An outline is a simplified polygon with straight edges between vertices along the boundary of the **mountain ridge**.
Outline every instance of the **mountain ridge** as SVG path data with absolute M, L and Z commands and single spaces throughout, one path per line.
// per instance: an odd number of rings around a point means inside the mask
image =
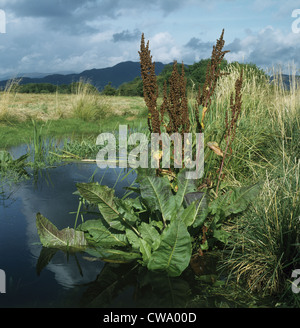
M 113 66 L 99 69 L 95 68 L 83 71 L 80 73 L 73 73 L 65 74 L 59 73 L 49 74 L 45 76 L 37 77 L 29 77 L 23 72 L 24 77 L 20 77 L 21 79 L 19 83 L 21 85 L 32 83 L 49 83 L 55 85 L 59 85 L 68 84 L 82 80 L 90 83 L 96 87 L 101 92 L 110 81 L 113 87 L 117 88 L 124 83 L 131 82 L 137 77 L 141 77 L 140 62 L 126 61 L 125 62 L 121 62 Z M 290 90 L 290 82 L 289 75 L 286 74 L 282 74 L 282 81 L 285 88 Z M 164 64 L 160 62 L 155 62 L 155 71 L 156 75 L 160 74 L 165 66 L 170 64 Z M 0 80 L 0 88 L 3 90 L 9 79 L 4 80 Z M 270 83 L 274 81 L 274 76 L 269 76 Z M 300 76 L 296 76 L 297 83 L 300 83 Z M 44 73 L 40 73 L 28 73 L 38 75 Z
M 100 91 L 110 82 L 113 87 L 118 88 L 121 84 L 132 81 L 134 79 L 138 76 L 140 76 L 140 62 L 126 61 L 117 64 L 111 67 L 97 69 L 95 68 L 89 70 L 85 70 L 80 73 L 62 74 L 52 74 L 37 78 L 23 76 L 19 84 L 38 83 L 50 83 L 56 85 L 69 84 L 73 82 L 77 82 L 81 80 L 87 81 L 93 85 Z M 155 62 L 155 72 L 157 75 L 164 69 L 165 64 L 159 62 Z M 2 80 L 0 83 L 1 88 L 5 86 L 8 80 Z

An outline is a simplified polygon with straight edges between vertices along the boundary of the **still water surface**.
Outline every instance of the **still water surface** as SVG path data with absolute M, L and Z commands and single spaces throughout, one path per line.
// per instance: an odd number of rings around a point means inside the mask
M 40 257 L 42 249 L 36 227 L 36 213 L 40 212 L 60 229 L 74 226 L 75 215 L 69 212 L 76 212 L 78 205 L 78 196 L 73 194 L 76 190 L 76 182 L 88 182 L 92 175 L 95 181 L 99 181 L 103 178 L 102 183 L 113 188 L 119 173 L 119 169 L 107 171 L 98 169 L 95 164 L 75 163 L 39 171 L 37 176 L 30 172 L 31 179 L 8 185 L 2 186 L 0 209 L 0 268 L 6 272 L 6 294 L 0 294 L 0 307 L 35 306 L 78 306 L 82 294 L 87 288 L 86 284 L 95 281 L 105 264 L 101 261 L 91 261 L 85 253 L 67 254 L 61 251 Z M 115 194 L 120 198 L 124 193 L 124 187 L 129 185 L 135 179 L 134 175 L 130 174 L 126 180 L 117 182 Z M 47 258 L 47 256 L 53 256 L 47 265 L 42 264 Z M 130 301 L 126 299 L 127 304 L 130 305 Z
M 180 308 L 189 307 L 213 307 L 224 302 L 211 295 L 203 293 L 203 287 L 197 287 L 194 274 L 190 268 L 181 277 L 171 278 L 150 272 L 136 263 L 122 264 L 107 263 L 91 257 L 86 253 L 67 254 L 60 250 L 43 248 L 40 242 L 36 227 L 36 214 L 39 212 L 59 228 L 74 227 L 75 218 L 78 205 L 78 195 L 74 194 L 77 182 L 88 182 L 92 179 L 115 189 L 116 197 L 122 197 L 125 192 L 124 187 L 130 186 L 135 179 L 135 175 L 132 171 L 123 181 L 121 173 L 126 174 L 118 169 L 101 170 L 95 164 L 87 163 L 73 163 L 37 171 L 29 170 L 30 179 L 4 184 L 0 182 L 0 268 L 6 272 L 6 294 L 0 294 L 0 307 L 100 307 L 104 308 L 115 307 L 143 308 L 174 307 Z M 19 146 L 10 151 L 15 159 L 28 151 L 27 146 Z M 212 269 L 207 261 L 204 267 L 210 281 L 210 274 L 215 274 L 215 261 L 212 261 Z M 193 298 L 197 298 L 197 303 L 193 303 Z M 199 301 L 199 293 L 203 295 Z

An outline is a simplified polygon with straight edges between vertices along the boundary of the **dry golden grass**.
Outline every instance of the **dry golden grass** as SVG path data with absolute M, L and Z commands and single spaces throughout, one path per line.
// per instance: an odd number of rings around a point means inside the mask
M 84 96 L 75 94 L 26 94 L 16 93 L 9 91 L 5 91 L 1 93 L 0 100 L 0 120 L 5 121 L 15 120 L 20 121 L 24 121 L 28 119 L 41 120 L 41 121 L 56 120 L 62 118 L 71 118 L 74 114 L 74 109 L 79 101 L 83 101 L 86 103 L 90 102 L 97 105 L 99 108 L 103 108 L 107 115 L 129 115 L 133 118 L 146 108 L 142 97 L 119 97 L 96 95 L 86 95 Z

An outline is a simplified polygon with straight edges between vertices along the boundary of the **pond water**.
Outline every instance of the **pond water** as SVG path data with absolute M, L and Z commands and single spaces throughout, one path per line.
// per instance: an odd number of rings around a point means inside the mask
M 120 175 L 120 169 L 101 170 L 95 164 L 85 163 L 72 163 L 34 172 L 29 170 L 30 178 L 25 180 L 4 185 L 0 191 L 0 269 L 5 271 L 6 277 L 6 294 L 0 294 L 0 307 L 129 307 L 133 308 L 142 307 L 186 307 L 198 291 L 195 287 L 194 274 L 190 271 L 178 278 L 171 278 L 149 272 L 135 263 L 125 264 L 114 264 L 96 260 L 85 253 L 68 254 L 63 251 L 43 248 L 40 242 L 36 227 L 36 214 L 40 212 L 60 229 L 74 226 L 75 219 L 78 206 L 78 196 L 74 194 L 77 182 L 87 182 L 92 178 L 112 188 L 116 182 L 115 193 L 117 197 L 121 197 L 125 191 L 124 187 L 130 185 L 135 178 L 134 173 L 130 173 L 123 181 L 116 181 Z M 22 154 L 27 149 L 22 147 L 11 150 L 15 158 Z M 202 306 L 212 306 L 207 296 Z
M 40 212 L 51 221 L 60 229 L 74 226 L 75 215 L 69 212 L 76 212 L 78 205 L 78 196 L 73 194 L 76 189 L 76 182 L 88 182 L 92 175 L 97 182 L 103 177 L 102 183 L 112 187 L 115 183 L 119 173 L 117 169 L 109 171 L 97 169 L 97 165 L 80 163 L 74 163 L 50 169 L 41 170 L 35 175 L 29 171 L 31 178 L 17 183 L 13 183 L 2 187 L 0 209 L 0 268 L 6 272 L 6 294 L 0 294 L 0 307 L 9 306 L 77 306 L 79 298 L 73 294 L 81 293 L 84 288 L 79 287 L 95 280 L 105 265 L 100 261 L 89 261 L 84 259 L 85 254 L 68 255 L 58 250 L 46 267 L 40 271 L 37 266 L 42 249 L 36 227 L 36 213 Z M 128 185 L 135 178 L 131 173 L 126 180 L 117 183 L 116 196 L 120 197 L 124 192 L 123 187 Z

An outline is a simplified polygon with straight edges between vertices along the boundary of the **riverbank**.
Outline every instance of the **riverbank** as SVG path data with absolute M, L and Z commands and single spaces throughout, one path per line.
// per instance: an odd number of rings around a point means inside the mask
M 285 90 L 279 83 L 274 85 L 256 76 L 250 70 L 244 73 L 242 107 L 230 156 L 223 170 L 224 177 L 220 186 L 220 195 L 225 194 L 240 187 L 246 187 L 255 183 L 260 183 L 262 187 L 259 196 L 244 212 L 224 218 L 221 209 L 216 217 L 209 217 L 206 222 L 207 232 L 194 240 L 194 247 L 203 245 L 203 254 L 209 254 L 213 247 L 218 247 L 224 256 L 219 266 L 229 272 L 230 281 L 238 286 L 242 286 L 252 295 L 262 295 L 276 300 L 271 306 L 299 307 L 299 297 L 292 292 L 291 285 L 292 274 L 300 261 L 299 255 L 300 209 L 300 190 L 299 186 L 300 162 L 299 132 L 300 128 L 300 89 L 297 84 L 289 90 Z M 15 144 L 30 143 L 34 135 L 34 127 L 41 137 L 79 137 L 81 144 L 71 143 L 67 151 L 77 156 L 88 144 L 88 138 L 91 144 L 95 144 L 91 138 L 104 131 L 112 132 L 118 129 L 119 124 L 135 125 L 139 129 L 147 126 L 147 112 L 142 98 L 106 97 L 106 106 L 101 106 L 105 100 L 99 96 L 80 97 L 76 95 L 66 96 L 66 108 L 46 106 L 47 101 L 53 105 L 58 95 L 35 95 L 32 99 L 31 106 L 27 105 L 25 96 L 14 103 L 14 97 L 8 104 L 9 111 L 2 110 L 0 139 L 3 147 Z M 239 74 L 238 70 L 232 70 L 230 75 L 223 77 L 218 85 L 209 111 L 206 116 L 205 127 L 205 169 L 206 179 L 200 182 L 203 188 L 210 188 L 209 182 L 218 171 L 221 157 L 206 145 L 215 142 L 222 151 L 226 148 L 226 140 L 220 142 L 226 126 L 226 112 L 230 105 L 231 94 L 235 89 L 235 82 Z M 223 237 L 221 245 L 211 246 L 216 237 Z M 39 99 L 44 99 L 35 112 L 32 107 L 34 102 L 38 103 Z M 189 111 L 193 110 L 193 99 L 189 99 Z M 243 197 L 239 201 L 230 196 L 232 202 L 243 203 Z M 26 119 L 22 119 L 22 114 L 28 110 Z M 202 244 L 205 237 L 209 237 L 207 244 Z M 218 234 L 212 235 L 213 228 Z
M 26 143 L 30 143 L 33 137 L 33 120 L 41 133 L 42 137 L 53 137 L 57 138 L 66 136 L 71 137 L 96 136 L 104 131 L 112 131 L 118 129 L 119 124 L 129 125 L 130 127 L 146 125 L 146 120 L 147 114 L 143 99 L 138 97 L 110 97 L 98 95 L 87 95 L 80 97 L 77 95 L 37 94 L 8 94 L 2 93 L 2 103 L 0 100 L 0 148 L 6 148 Z

